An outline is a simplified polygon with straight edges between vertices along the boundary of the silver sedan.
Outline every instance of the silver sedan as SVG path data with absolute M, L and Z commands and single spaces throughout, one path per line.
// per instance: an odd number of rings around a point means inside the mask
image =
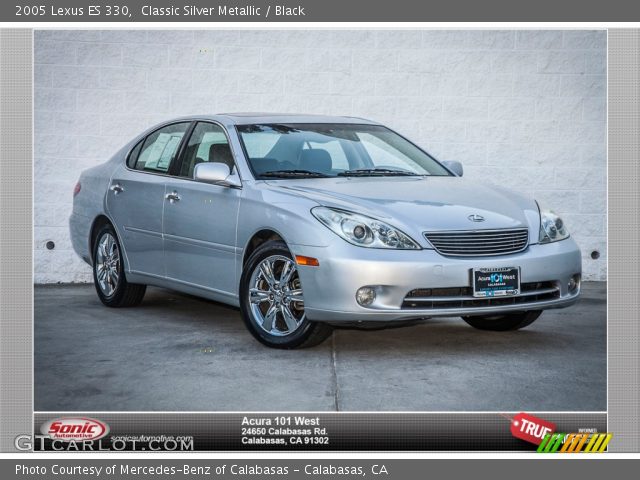
M 531 199 L 497 185 L 481 185 L 463 178 L 459 162 L 440 162 L 400 135 L 378 123 L 358 118 L 290 115 L 230 114 L 181 118 L 160 124 L 135 137 L 107 162 L 83 172 L 75 188 L 70 227 L 74 250 L 92 266 L 97 295 L 109 307 L 135 306 L 142 301 L 147 284 L 166 287 L 240 307 L 246 327 L 260 342 L 275 348 L 294 348 L 315 345 L 328 337 L 334 324 L 377 323 L 381 325 L 437 316 L 458 316 L 475 328 L 499 331 L 519 329 L 531 324 L 545 309 L 571 306 L 580 296 L 581 254 L 560 218 Z

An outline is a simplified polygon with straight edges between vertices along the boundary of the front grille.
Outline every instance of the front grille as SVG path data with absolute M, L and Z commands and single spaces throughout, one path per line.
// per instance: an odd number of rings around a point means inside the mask
M 516 229 L 484 230 L 462 231 L 425 232 L 424 236 L 440 254 L 448 256 L 488 256 L 505 255 L 522 251 L 527 247 L 529 234 L 527 227 Z
M 472 287 L 435 288 L 431 289 L 420 288 L 410 291 L 404 299 L 402 309 L 432 309 L 463 308 L 476 308 L 495 306 L 525 304 L 541 301 L 556 299 L 560 297 L 560 291 L 556 282 L 550 281 L 543 282 L 521 283 L 521 294 L 513 296 L 482 298 L 473 297 Z

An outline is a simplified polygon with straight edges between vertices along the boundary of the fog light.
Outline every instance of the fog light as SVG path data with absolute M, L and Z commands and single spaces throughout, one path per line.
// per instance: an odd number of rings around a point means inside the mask
M 574 292 L 580 287 L 581 275 L 579 274 L 574 274 L 570 279 L 568 283 L 568 289 L 570 292 Z
M 356 293 L 356 299 L 358 303 L 362 306 L 369 306 L 375 301 L 376 295 L 375 289 L 371 287 L 361 287 Z

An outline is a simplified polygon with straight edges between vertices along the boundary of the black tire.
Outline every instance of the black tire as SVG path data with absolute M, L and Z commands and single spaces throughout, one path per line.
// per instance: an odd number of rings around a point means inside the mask
M 117 235 L 112 225 L 106 224 L 100 228 L 96 235 L 93 247 L 93 264 L 92 268 L 93 272 L 94 284 L 98 296 L 103 304 L 109 307 L 119 308 L 124 307 L 131 307 L 139 305 L 142 301 L 146 291 L 146 285 L 129 283 L 125 275 L 122 256 L 120 252 L 122 252 Z M 112 292 L 106 292 L 101 286 L 98 277 L 98 264 L 99 254 L 98 249 L 102 240 L 109 234 L 115 243 L 115 248 L 117 249 L 119 260 L 114 267 L 118 275 L 115 285 Z
M 249 295 L 251 287 L 250 282 L 254 272 L 266 258 L 276 256 L 285 257 L 293 261 L 292 256 L 284 242 L 272 240 L 264 243 L 253 252 L 247 261 L 242 273 L 240 284 L 240 307 L 244 323 L 251 334 L 261 343 L 271 348 L 286 349 L 307 348 L 320 344 L 330 336 L 333 330 L 331 326 L 325 323 L 309 321 L 305 316 L 294 331 L 290 334 L 276 335 L 271 334 L 261 327 L 252 310 Z
M 465 322 L 477 329 L 491 331 L 509 331 L 521 329 L 526 327 L 533 323 L 543 312 L 540 310 L 534 311 L 517 312 L 503 315 L 473 316 L 464 316 L 462 317 Z

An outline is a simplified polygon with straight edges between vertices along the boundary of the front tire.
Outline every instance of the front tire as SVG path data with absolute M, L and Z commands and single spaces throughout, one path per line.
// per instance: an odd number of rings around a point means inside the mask
M 302 287 L 295 262 L 285 243 L 281 241 L 268 241 L 256 249 L 248 259 L 240 280 L 240 306 L 243 319 L 248 330 L 258 341 L 269 347 L 283 349 L 304 348 L 314 346 L 322 342 L 332 334 L 332 327 L 328 324 L 310 321 L 305 314 Z
M 117 236 L 113 227 L 107 223 L 97 233 L 93 248 L 93 273 L 94 283 L 98 296 L 103 304 L 109 307 L 130 307 L 139 305 L 142 301 L 146 290 L 146 285 L 132 284 L 127 281 L 124 270 L 122 252 Z
M 541 309 L 538 311 L 531 311 L 519 312 L 502 315 L 476 316 L 465 316 L 461 318 L 468 324 L 477 329 L 492 331 L 507 331 L 518 330 L 526 327 L 533 323 L 542 313 Z

